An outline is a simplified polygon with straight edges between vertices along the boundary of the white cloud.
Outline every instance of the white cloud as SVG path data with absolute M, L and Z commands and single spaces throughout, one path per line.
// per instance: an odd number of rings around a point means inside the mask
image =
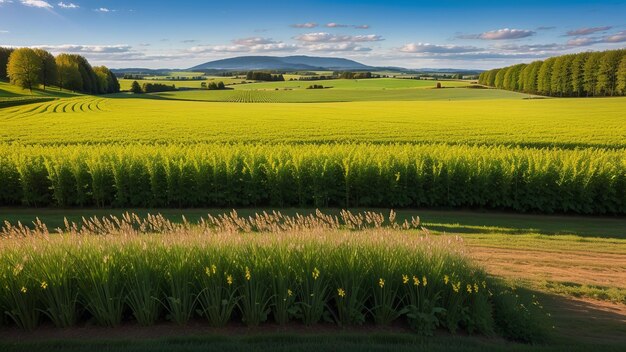
M 114 12 L 117 10 L 107 8 L 105 7 L 99 7 L 101 8 L 94 9 L 94 11 L 104 13 Z
M 270 38 L 256 37 L 250 37 L 246 38 L 242 38 L 233 40 L 232 43 L 236 45 L 251 46 L 259 45 L 272 44 L 276 44 L 280 43 L 274 40 Z
M 427 43 L 409 43 L 401 47 L 399 51 L 407 53 L 426 53 L 435 54 L 456 53 L 460 53 L 479 52 L 485 50 L 476 47 L 470 46 L 444 45 L 440 45 Z
M 318 24 L 313 22 L 305 22 L 307 23 L 292 24 L 291 27 L 296 28 L 314 28 L 318 26 Z
M 626 31 L 619 32 L 601 37 L 579 37 L 568 41 L 567 45 L 575 47 L 586 46 L 597 44 L 606 44 L 619 43 L 626 42 Z
M 569 40 L 568 40 L 566 44 L 570 46 L 586 46 L 591 45 L 597 42 L 597 39 L 596 39 L 589 37 L 580 37 L 582 38 L 577 38 Z
M 565 36 L 576 36 L 589 35 L 594 33 L 599 32 L 610 30 L 613 26 L 605 26 L 601 27 L 586 27 L 568 31 Z
M 349 43 L 331 43 L 333 44 L 326 43 L 316 44 L 312 44 L 301 46 L 301 48 L 309 51 L 316 52 L 365 52 L 373 50 L 367 47 L 360 46 L 355 43 L 347 42 Z
M 87 53 L 92 54 L 100 54 L 123 53 L 127 53 L 132 51 L 132 46 L 124 44 L 114 45 L 87 45 L 65 44 L 60 45 L 38 45 L 32 46 L 54 52 L 61 53 L 70 53 L 83 54 Z
M 325 27 L 330 28 L 344 28 L 351 27 L 357 29 L 369 29 L 370 27 L 369 25 L 365 24 L 358 25 L 342 24 L 334 22 L 330 22 L 325 25 Z
M 60 2 L 56 5 L 62 8 L 69 9 L 74 9 L 79 8 L 79 6 L 75 4 L 70 2 L 68 3 L 62 2 Z
M 302 34 L 293 38 L 297 40 L 303 42 L 329 43 L 346 42 L 372 42 L 385 40 L 381 37 L 383 36 L 373 34 L 367 35 L 358 35 L 354 36 L 348 35 L 337 35 L 325 32 L 318 32 L 316 33 L 312 33 Z
M 10 0 L 0 0 L 0 6 L 4 4 L 12 3 L 14 1 Z
M 468 34 L 458 35 L 457 38 L 462 39 L 470 39 L 493 40 L 497 40 L 518 39 L 532 36 L 536 33 L 530 30 L 514 29 L 505 28 L 496 30 L 484 32 L 479 34 Z
M 53 6 L 49 3 L 45 1 L 41 0 L 21 0 L 21 3 L 26 6 L 40 8 L 53 8 Z
M 548 44 L 532 44 L 522 45 L 510 44 L 498 45 L 493 48 L 505 51 L 522 52 L 530 53 L 539 52 L 550 52 L 559 51 L 567 49 L 567 46 L 561 44 L 552 43 Z
M 332 28 L 344 28 L 349 26 L 345 24 L 334 23 L 336 22 L 330 22 L 325 25 L 325 27 Z
M 606 36 L 602 39 L 604 43 L 617 43 L 626 42 L 626 31 L 622 31 L 611 35 Z
M 276 41 L 270 38 L 256 37 L 233 39 L 231 45 L 208 45 L 194 46 L 187 51 L 194 53 L 209 53 L 230 52 L 228 53 L 237 52 L 276 52 L 293 51 L 298 49 L 297 45 Z

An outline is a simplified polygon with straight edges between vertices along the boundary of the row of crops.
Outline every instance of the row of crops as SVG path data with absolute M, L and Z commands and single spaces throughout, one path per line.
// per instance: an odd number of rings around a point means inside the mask
M 328 207 L 468 207 L 551 213 L 566 212 L 585 214 L 626 214 L 626 150 L 583 149 L 577 150 L 511 148 L 504 147 L 394 144 L 390 145 L 357 144 L 287 145 L 201 144 L 187 146 L 181 145 L 26 146 L 5 144 L 0 147 L 0 205 L 55 206 L 180 207 L 303 206 Z
M 377 213 L 353 214 L 343 212 L 343 221 L 323 214 L 290 218 L 270 214 L 258 215 L 252 219 L 240 218 L 236 214 L 210 218 L 196 226 L 172 223 L 159 216 L 142 219 L 128 214 L 121 218 L 85 221 L 81 229 L 75 224 L 67 224 L 66 233 L 52 236 L 42 223 L 32 230 L 17 227 L 0 230 L 0 309 L 7 313 L 0 316 L 0 323 L 12 324 L 27 330 L 35 329 L 42 321 L 47 321 L 62 329 L 89 321 L 114 328 L 127 320 L 148 326 L 167 319 L 183 326 L 194 318 L 203 319 L 212 326 L 220 327 L 238 321 L 252 327 L 270 321 L 282 325 L 296 320 L 308 326 L 321 323 L 345 326 L 373 323 L 379 326 L 404 324 L 423 336 L 431 335 L 439 325 L 453 332 L 460 330 L 471 333 L 492 334 L 496 332 L 505 337 L 532 342 L 540 337 L 541 308 L 537 301 L 510 290 L 473 265 L 465 256 L 458 240 L 406 231 L 420 225 L 414 220 L 401 226 L 405 231 L 398 231 L 399 224 Z M 382 228 L 381 221 L 392 221 L 392 226 Z M 356 225 L 360 231 L 348 231 Z
M 29 101 L 29 105 L 3 111 L 3 117 L 8 120 L 15 118 L 23 118 L 43 113 L 73 113 L 99 111 L 103 111 L 103 106 L 104 99 L 90 98 L 77 98 L 56 100 L 52 98 L 31 98 L 37 101 Z M 40 104 L 30 104 L 34 102 L 44 102 Z

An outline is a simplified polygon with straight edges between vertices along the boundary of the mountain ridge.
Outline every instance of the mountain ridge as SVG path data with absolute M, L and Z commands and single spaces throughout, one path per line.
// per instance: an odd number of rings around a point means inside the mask
M 350 59 L 329 57 L 319 57 L 302 55 L 284 56 L 283 57 L 273 56 L 241 56 L 211 61 L 200 64 L 190 68 L 187 70 L 366 70 L 375 69 L 375 67 L 369 66 Z

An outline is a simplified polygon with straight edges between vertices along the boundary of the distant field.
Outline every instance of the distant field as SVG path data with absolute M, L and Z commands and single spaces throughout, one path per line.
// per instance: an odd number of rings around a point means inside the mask
M 263 103 L 311 103 L 334 102 L 379 101 L 433 101 L 444 100 L 449 101 L 472 100 L 511 99 L 522 99 L 528 95 L 513 92 L 491 89 L 478 89 L 456 88 L 437 89 L 423 88 L 360 89 L 342 88 L 319 89 L 289 88 L 282 88 L 278 90 L 266 88 L 262 89 L 251 89 L 266 83 L 255 83 L 236 86 L 234 90 L 192 90 L 156 93 L 155 96 L 172 99 L 220 102 Z M 308 87 L 299 83 L 300 87 Z
M 121 90 L 130 90 L 133 81 L 137 81 L 141 85 L 145 83 L 159 83 L 169 85 L 174 85 L 178 88 L 193 88 L 200 89 L 202 82 L 207 82 L 215 81 L 217 82 L 222 81 L 226 84 L 240 83 L 246 79 L 244 79 L 225 77 L 208 77 L 204 80 L 170 80 L 158 77 L 152 77 L 154 78 L 138 79 L 119 79 L 120 87 Z
M 192 143 L 203 142 L 312 143 L 316 142 L 369 143 L 440 143 L 573 148 L 578 147 L 601 147 L 626 148 L 626 125 L 623 112 L 626 108 L 626 98 L 518 100 L 406 101 L 334 103 L 316 104 L 240 104 L 137 99 L 130 95 L 120 95 L 125 98 L 100 98 L 88 97 L 33 104 L 3 109 L 0 118 L 0 142 L 17 142 L 29 144 L 102 143 Z M 475 92 L 469 89 L 447 89 L 443 92 Z
M 405 79 L 380 78 L 382 79 L 358 79 L 360 80 L 348 79 L 320 80 L 316 81 L 295 81 L 273 82 L 263 82 L 239 86 L 238 89 L 270 89 L 281 88 L 303 89 L 314 84 L 321 85 L 335 89 L 372 89 L 377 90 L 407 88 L 432 88 L 436 87 L 436 81 Z M 454 87 L 467 86 L 468 83 L 460 81 L 440 81 L 443 87 Z

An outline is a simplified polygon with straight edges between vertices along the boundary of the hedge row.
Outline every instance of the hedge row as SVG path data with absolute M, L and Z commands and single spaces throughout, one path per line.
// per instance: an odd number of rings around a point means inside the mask
M 436 145 L 374 145 L 364 144 L 342 145 L 242 145 L 203 144 L 190 146 L 36 146 L 0 145 L 0 205 L 57 206 L 179 207 L 289 206 L 392 207 L 474 207 L 550 213 L 565 212 L 588 214 L 626 214 L 626 149 L 606 150 L 594 149 L 572 150 Z

